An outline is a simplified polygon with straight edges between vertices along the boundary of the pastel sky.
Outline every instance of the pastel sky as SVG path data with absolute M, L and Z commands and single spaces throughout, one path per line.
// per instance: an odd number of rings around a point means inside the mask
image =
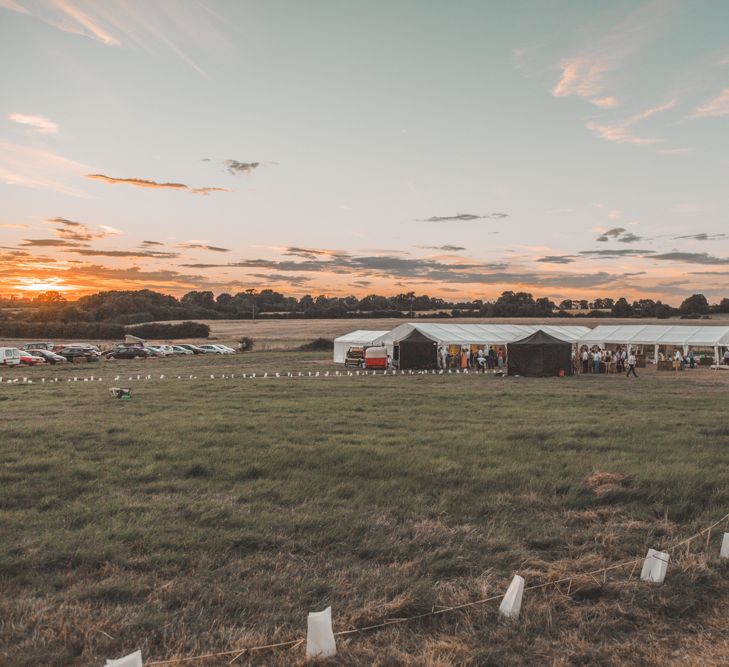
M 448 298 L 490 298 L 509 288 L 558 299 L 603 296 L 663 299 L 675 304 L 697 290 L 714 299 L 729 295 L 729 6 L 725 0 L 592 1 L 278 0 L 0 0 L 0 294 L 62 288 L 72 295 L 107 289 L 152 289 L 179 294 L 194 288 L 227 291 L 271 287 L 292 294 L 356 295 L 410 291 Z

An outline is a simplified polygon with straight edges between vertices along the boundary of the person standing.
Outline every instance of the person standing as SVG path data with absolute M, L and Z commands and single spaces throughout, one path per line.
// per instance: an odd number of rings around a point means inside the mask
M 634 377 L 638 377 L 635 371 L 636 363 L 636 359 L 635 355 L 631 351 L 629 355 L 627 356 L 627 360 L 628 370 L 625 377 L 630 377 L 631 372 Z
M 602 356 L 599 349 L 594 352 L 593 357 L 593 373 L 598 374 L 600 373 L 601 367 L 600 369 Z
M 676 373 L 680 370 L 681 370 L 681 366 L 683 362 L 683 358 L 681 352 L 677 349 L 674 356 L 673 366 Z

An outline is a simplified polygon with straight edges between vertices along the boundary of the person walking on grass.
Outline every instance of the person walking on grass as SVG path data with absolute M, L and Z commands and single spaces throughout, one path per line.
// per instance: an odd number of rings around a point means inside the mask
M 638 377 L 635 371 L 636 363 L 636 358 L 632 352 L 628 355 L 627 360 L 628 370 L 625 377 L 630 377 L 631 372 L 634 377 Z
M 679 370 L 681 370 L 681 366 L 683 362 L 683 359 L 680 351 L 676 350 L 674 357 L 673 367 L 675 372 L 678 373 Z

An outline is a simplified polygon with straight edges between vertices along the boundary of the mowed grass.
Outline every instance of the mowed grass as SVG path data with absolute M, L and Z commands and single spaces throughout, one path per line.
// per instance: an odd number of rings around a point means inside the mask
M 21 371 L 15 375 L 60 376 L 62 383 L 0 386 L 0 662 L 4 665 L 94 665 L 142 647 L 146 660 L 203 653 L 303 637 L 307 612 L 333 605 L 335 631 L 417 614 L 502 593 L 515 571 L 536 583 L 603 567 L 687 536 L 729 511 L 729 424 L 725 408 L 729 377 L 703 369 L 677 376 L 645 372 L 638 381 L 613 376 L 533 380 L 476 376 L 334 377 L 242 380 L 240 372 L 330 369 L 324 354 L 255 353 L 228 359 L 161 360 Z M 624 584 L 628 571 L 603 579 L 578 578 L 573 587 L 526 593 L 520 621 L 500 622 L 493 603 L 341 640 L 336 665 L 725 664 L 728 657 L 726 611 L 729 600 L 729 566 L 718 561 L 718 529 L 707 553 L 702 539 L 670 567 L 666 585 Z M 240 657 L 236 664 L 289 665 L 303 662 L 302 647 Z M 597 492 L 584 479 L 596 471 L 619 473 L 619 483 Z M 132 401 L 107 398 L 111 384 L 133 386 Z M 155 380 L 111 383 L 111 373 L 136 377 L 136 369 Z M 64 382 L 69 376 L 105 375 L 105 382 Z M 209 373 L 237 373 L 236 379 L 209 379 Z M 228 664 L 231 656 L 199 664 Z

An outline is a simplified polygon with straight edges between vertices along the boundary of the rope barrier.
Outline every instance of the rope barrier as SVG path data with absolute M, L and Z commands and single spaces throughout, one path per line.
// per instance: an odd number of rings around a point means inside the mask
M 411 622 L 489 603 L 503 598 L 503 593 L 496 595 L 403 618 L 390 619 L 374 624 L 333 633 L 335 637 L 343 637 L 378 630 L 387 627 Z M 231 664 L 248 653 L 287 647 L 293 648 L 305 642 L 305 637 L 282 642 L 200 655 L 166 659 L 144 663 L 148 667 L 158 667 L 232 656 Z M 637 566 L 646 559 L 645 556 L 640 557 L 594 570 L 575 574 L 558 579 L 525 587 L 524 592 L 538 590 L 569 582 L 568 595 L 573 580 L 582 577 L 592 577 L 598 584 L 603 585 L 607 583 L 607 572 L 633 566 L 624 585 L 629 583 Z M 729 512 L 715 522 L 687 538 L 662 550 L 672 552 L 707 533 L 707 549 L 710 541 L 711 531 L 725 521 L 729 521 Z M 594 576 L 603 574 L 602 584 Z

